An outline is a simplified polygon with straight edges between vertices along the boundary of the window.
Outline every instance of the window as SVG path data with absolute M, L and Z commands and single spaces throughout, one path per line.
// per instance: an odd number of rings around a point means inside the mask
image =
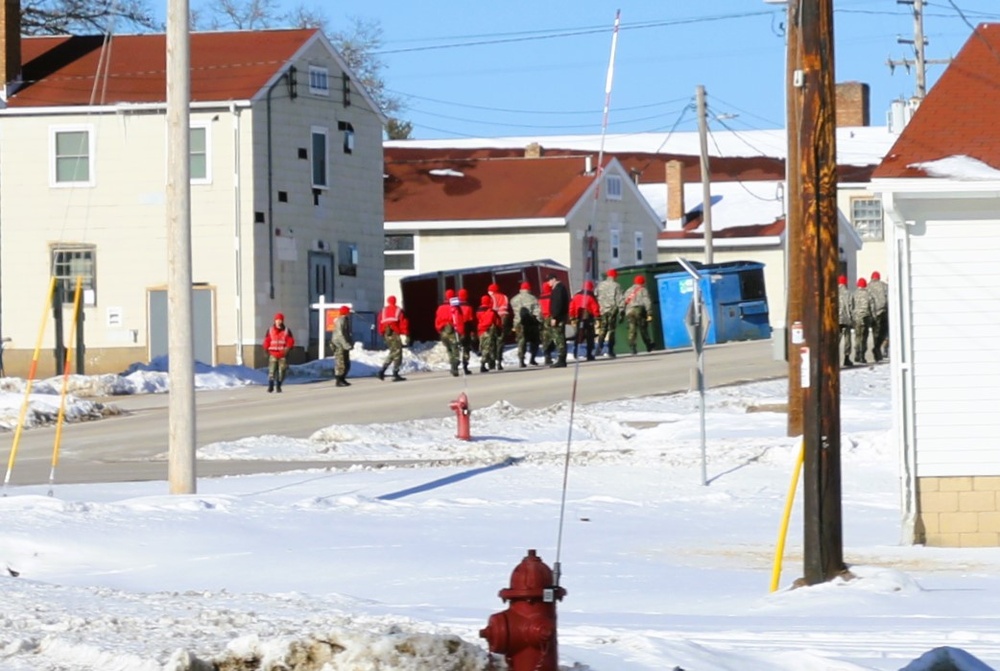
M 610 246 L 611 260 L 614 265 L 617 265 L 620 261 L 620 231 L 616 229 L 612 229 L 610 232 Z
M 193 183 L 207 183 L 211 181 L 208 142 L 208 127 L 207 123 L 203 125 L 192 125 L 189 132 L 190 170 L 190 178 Z
M 622 189 L 623 187 L 621 177 L 618 175 L 607 175 L 605 178 L 605 198 L 608 200 L 622 200 Z
M 328 131 L 324 128 L 314 127 L 312 130 L 312 184 L 313 188 L 326 188 L 329 186 L 328 181 L 328 154 L 327 147 Z
M 344 72 L 342 75 L 342 102 L 344 107 L 347 107 L 351 105 L 351 81 L 349 76 Z
M 309 66 L 309 89 L 310 93 L 318 95 L 327 96 L 329 92 L 328 70 L 324 67 L 314 66 Z
M 384 257 L 385 270 L 415 270 L 414 238 L 413 234 L 390 234 L 385 236 Z
M 338 122 L 338 129 L 342 132 L 343 138 L 343 152 L 346 154 L 351 154 L 353 153 L 355 137 L 352 124 L 345 122 Z
M 50 180 L 53 186 L 90 186 L 94 184 L 93 175 L 93 134 L 91 128 L 77 127 L 67 127 L 51 130 L 52 162 Z
M 881 202 L 880 198 L 853 198 L 851 202 L 851 221 L 862 240 L 883 241 L 883 215 Z
M 358 248 L 356 243 L 348 242 L 339 242 L 338 247 L 339 256 L 338 270 L 338 274 L 344 276 L 357 276 L 358 252 Z
M 78 277 L 80 277 L 82 293 L 81 304 L 91 306 L 96 305 L 95 266 L 96 247 L 92 245 L 73 245 L 66 244 L 52 247 L 52 261 L 51 270 L 57 281 L 57 290 L 62 292 L 62 299 L 64 303 L 72 303 Z
M 643 263 L 643 232 L 636 232 L 634 240 L 635 240 L 635 263 Z

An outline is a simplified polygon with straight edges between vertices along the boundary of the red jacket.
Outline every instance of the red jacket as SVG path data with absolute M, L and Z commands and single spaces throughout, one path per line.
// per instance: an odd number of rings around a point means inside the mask
M 510 310 L 509 305 L 509 300 L 507 296 L 499 292 L 494 292 L 490 294 L 493 309 L 497 312 L 501 319 L 504 320 L 508 315 Z
M 457 306 L 452 306 L 448 300 L 437 308 L 435 315 L 435 330 L 440 333 L 445 327 L 450 324 L 455 327 L 454 312 L 458 309 Z M 459 332 L 456 327 L 456 332 Z
M 457 333 L 461 336 L 473 335 L 475 329 L 476 315 L 472 307 L 467 303 L 461 303 L 454 314 L 455 328 Z
M 379 314 L 378 325 L 378 330 L 379 334 L 384 336 L 386 328 L 390 327 L 399 335 L 408 335 L 409 328 L 408 321 L 402 309 L 395 305 L 390 304 L 385 306 Z
M 483 336 L 492 327 L 502 328 L 502 323 L 499 315 L 492 307 L 481 307 L 476 315 L 477 329 L 478 334 Z
M 284 358 L 289 350 L 294 346 L 295 341 L 292 332 L 287 326 L 280 329 L 272 325 L 266 334 L 263 341 L 263 347 L 268 354 L 280 358 Z
M 593 319 L 599 317 L 600 312 L 599 305 L 593 293 L 585 291 L 581 291 L 574 295 L 570 303 L 569 310 L 569 317 L 572 319 Z

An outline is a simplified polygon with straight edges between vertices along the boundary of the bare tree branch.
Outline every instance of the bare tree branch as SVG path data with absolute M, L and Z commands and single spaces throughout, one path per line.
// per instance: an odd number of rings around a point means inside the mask
M 155 20 L 146 0 L 22 0 L 21 11 L 22 32 L 27 35 L 88 34 L 111 32 L 115 33 L 158 30 L 162 30 L 162 24 Z

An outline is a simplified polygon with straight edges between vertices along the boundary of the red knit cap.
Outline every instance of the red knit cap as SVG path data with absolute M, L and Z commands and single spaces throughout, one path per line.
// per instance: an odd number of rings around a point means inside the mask
M 523 290 L 530 290 L 531 286 L 529 282 L 525 281 L 520 284 L 520 289 Z
M 607 271 L 606 275 L 610 278 L 617 278 L 617 274 L 618 275 L 616 270 L 612 268 Z
M 463 288 L 458 291 L 458 297 L 460 301 L 467 301 L 468 299 L 468 291 Z
M 494 293 L 499 291 L 499 288 L 497 284 L 493 283 L 488 286 L 488 291 L 490 292 L 494 292 Z
M 447 289 L 445 292 L 445 299 L 450 300 L 450 299 L 455 297 L 455 291 L 452 289 Z
M 857 281 L 857 287 L 862 288 L 866 288 L 867 286 L 867 281 L 863 278 L 859 278 Z
M 594 287 L 594 283 L 590 280 L 586 280 L 583 285 L 583 289 L 586 291 L 593 291 Z
M 397 300 L 395 296 L 388 296 L 387 301 L 388 305 L 396 305 Z
M 344 305 L 340 307 L 339 312 L 340 315 L 348 315 L 350 312 L 350 307 L 345 305 Z
M 284 321 L 284 314 L 279 312 L 274 315 L 274 319 L 275 321 L 279 320 Z
M 490 307 L 492 304 L 492 300 L 490 296 L 489 295 L 485 295 L 481 297 L 481 306 L 484 307 Z
M 847 280 L 846 276 L 842 275 L 841 274 L 838 278 L 838 285 L 848 286 L 847 285 Z
M 634 280 L 635 285 L 636 284 L 641 285 L 645 284 L 645 277 L 642 275 L 637 275 Z

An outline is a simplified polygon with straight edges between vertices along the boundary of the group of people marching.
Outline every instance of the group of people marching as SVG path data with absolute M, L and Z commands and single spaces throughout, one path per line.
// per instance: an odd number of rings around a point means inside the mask
M 843 348 L 843 366 L 849 367 L 857 363 L 867 363 L 866 356 L 868 346 L 869 332 L 872 336 L 872 353 L 874 361 L 878 363 L 888 356 L 888 286 L 881 278 L 880 273 L 876 271 L 872 273 L 870 283 L 864 278 L 858 278 L 854 292 L 848 289 L 846 276 L 838 276 L 838 315 L 840 335 Z M 854 361 L 851 360 L 852 346 L 852 331 Z
M 580 290 L 571 297 L 566 286 L 553 274 L 548 275 L 537 298 L 528 282 L 522 282 L 517 294 L 509 298 L 500 291 L 498 285 L 492 283 L 476 308 L 471 305 L 467 289 L 446 290 L 444 302 L 436 309 L 435 327 L 448 353 L 451 375 L 470 374 L 469 361 L 473 350 L 480 354 L 480 372 L 503 370 L 503 349 L 505 340 L 512 331 L 515 335 L 519 368 L 538 364 L 537 359 L 540 352 L 546 365 L 555 368 L 566 367 L 568 353 L 567 324 L 575 358 L 584 347 L 586 359 L 592 361 L 604 351 L 610 357 L 615 357 L 615 330 L 622 315 L 627 320 L 630 352 L 637 354 L 637 339 L 641 338 L 647 351 L 655 349 L 647 327 L 652 318 L 652 304 L 643 276 L 637 276 L 633 285 L 624 293 L 616 279 L 618 274 L 612 268 L 597 287 L 588 279 Z
M 647 327 L 653 319 L 651 299 L 642 275 L 636 276 L 632 285 L 624 292 L 617 280 L 617 272 L 612 268 L 596 288 L 591 280 L 585 281 L 581 290 L 571 297 L 565 285 L 552 273 L 542 285 L 540 297 L 533 295 L 529 282 L 521 282 L 519 293 L 509 298 L 501 292 L 497 284 L 491 284 L 475 309 L 470 303 L 467 290 L 447 290 L 435 316 L 435 328 L 448 353 L 451 375 L 470 374 L 469 363 L 471 353 L 476 350 L 480 357 L 480 372 L 503 370 L 503 344 L 512 331 L 515 335 L 519 367 L 538 364 L 536 359 L 541 351 L 545 365 L 556 368 L 567 367 L 568 337 L 573 346 L 574 357 L 579 357 L 581 346 L 589 362 L 604 352 L 608 357 L 615 358 L 615 331 L 622 318 L 628 323 L 628 344 L 632 355 L 637 354 L 637 341 L 641 339 L 647 352 L 656 349 Z M 409 322 L 395 296 L 389 296 L 376 321 L 378 331 L 387 346 L 388 354 L 376 376 L 384 381 L 391 366 L 391 381 L 401 381 L 402 350 L 409 342 Z M 296 342 L 281 313 L 277 313 L 263 340 L 263 347 L 268 354 L 268 392 L 281 392 L 287 369 L 287 355 Z M 334 324 L 332 344 L 336 387 L 349 386 L 350 352 L 354 344 L 350 307 L 341 306 Z

